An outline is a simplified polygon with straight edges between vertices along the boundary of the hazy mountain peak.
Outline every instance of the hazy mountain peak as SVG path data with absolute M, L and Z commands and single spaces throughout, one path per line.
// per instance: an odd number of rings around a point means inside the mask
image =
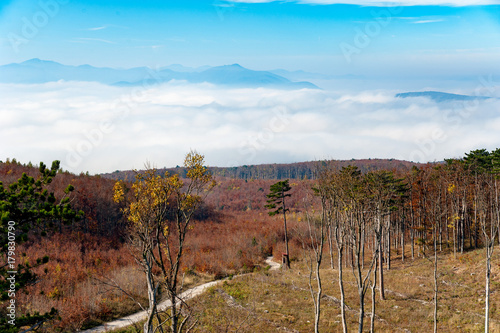
M 28 60 L 27 60 L 21 63 L 22 64 L 30 64 L 41 63 L 42 61 L 41 59 L 37 58 L 33 58 Z
M 491 97 L 483 96 L 473 96 L 450 93 L 435 91 L 423 91 L 421 92 L 413 92 L 399 93 L 394 96 L 397 98 L 408 98 L 423 97 L 428 98 L 436 102 L 449 102 L 458 101 L 477 100 L 481 100 L 488 99 Z
M 304 88 L 317 89 L 318 87 L 308 82 L 295 82 L 277 74 L 266 71 L 256 71 L 245 68 L 238 64 L 227 65 L 215 67 L 205 67 L 191 68 L 176 64 L 165 67 L 156 72 L 155 77 L 151 79 L 151 70 L 143 67 L 129 69 L 101 68 L 86 64 L 78 66 L 68 66 L 51 61 L 42 60 L 35 58 L 19 64 L 0 66 L 0 82 L 9 83 L 37 83 L 52 82 L 61 80 L 72 81 L 90 81 L 121 86 L 130 86 L 140 84 L 148 77 L 153 84 L 167 82 L 174 80 L 181 80 L 193 83 L 205 82 L 236 87 L 271 87 L 281 89 L 300 89 Z
M 171 70 L 177 72 L 185 73 L 196 72 L 200 72 L 208 69 L 212 67 L 208 66 L 203 66 L 195 68 L 191 67 L 187 67 L 181 64 L 170 64 L 172 65 L 165 66 L 160 68 L 160 70 L 167 70 L 165 69 Z
M 230 64 L 232 65 L 228 65 L 216 66 L 209 69 L 207 70 L 250 70 L 238 64 Z
M 62 65 L 58 63 L 53 61 L 38 59 L 40 58 L 32 58 L 21 63 L 18 65 Z

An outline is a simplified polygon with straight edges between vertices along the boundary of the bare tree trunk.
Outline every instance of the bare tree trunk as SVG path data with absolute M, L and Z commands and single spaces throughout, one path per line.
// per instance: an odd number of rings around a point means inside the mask
M 343 275 L 342 260 L 343 246 L 339 247 L 338 245 L 338 264 L 339 270 L 338 274 L 339 278 L 339 287 L 341 295 L 341 314 L 343 329 L 343 333 L 347 333 L 347 327 L 345 309 L 345 296 L 343 282 Z
M 371 291 L 372 303 L 371 312 L 370 329 L 370 333 L 374 333 L 375 310 L 376 308 L 376 295 L 375 297 L 376 291 L 375 293 L 377 282 L 377 281 L 378 260 L 375 260 L 375 265 L 373 273 L 374 280 L 371 286 Z
M 360 307 L 358 323 L 359 323 L 358 332 L 358 333 L 362 333 L 363 331 L 364 317 L 365 313 L 364 308 L 364 292 L 362 291 L 361 290 L 358 294 L 360 302 Z
M 401 239 L 402 257 L 402 263 L 404 263 L 405 259 L 405 222 L 403 218 L 401 229 Z
M 413 226 L 411 230 L 410 230 L 411 246 L 411 256 L 413 260 L 414 258 L 414 231 Z
M 284 223 L 285 239 L 286 253 L 285 260 L 285 264 L 288 269 L 290 269 L 290 262 L 289 251 L 288 240 L 287 229 L 286 212 L 284 198 L 283 199 L 283 211 Z
M 380 279 L 379 283 L 380 295 L 381 300 L 385 300 L 384 282 L 383 277 L 383 255 L 382 246 L 382 242 L 381 240 L 378 244 L 379 250 L 378 256 L 379 260 L 379 281 Z
M 390 216 L 389 218 L 389 222 L 387 230 L 387 251 L 386 258 L 387 266 L 387 270 L 390 270 L 391 268 L 391 233 Z
M 156 309 L 157 303 L 156 297 L 158 286 L 154 287 L 154 283 L 152 269 L 152 264 L 151 260 L 147 258 L 147 254 L 144 255 L 143 262 L 145 266 L 145 271 L 147 284 L 149 305 L 148 314 L 146 321 L 143 328 L 145 333 L 154 333 L 153 323 L 153 319 L 156 313 Z
M 414 210 L 412 205 L 410 208 L 410 216 L 411 224 L 410 231 L 411 249 L 411 253 L 412 261 L 414 258 L 414 227 L 415 225 Z M 410 200 L 412 200 L 412 196 L 410 196 Z
M 464 248 L 465 230 L 464 223 L 465 225 L 465 199 L 464 201 L 464 205 L 462 213 L 463 214 L 463 218 L 461 219 L 460 230 L 460 248 L 461 254 L 463 254 Z
M 494 250 L 495 240 L 495 236 L 498 234 L 500 238 L 500 216 L 499 195 L 498 190 L 497 179 L 495 179 L 494 184 L 494 191 L 495 199 L 494 203 L 496 211 L 492 212 L 492 216 L 490 228 L 490 240 L 487 236 L 484 227 L 483 231 L 486 241 L 487 239 L 486 246 L 487 261 L 486 270 L 486 286 L 485 291 L 486 295 L 485 304 L 485 333 L 489 332 L 489 314 L 490 292 L 491 265 L 491 258 Z M 497 219 L 497 224 L 495 225 L 493 215 Z
M 487 222 L 486 213 L 480 214 L 481 227 L 483 233 L 486 252 L 486 260 L 485 303 L 485 333 L 489 333 L 490 291 L 491 269 L 491 259 L 494 249 L 495 239 L 497 234 L 500 230 L 498 230 L 494 220 L 500 218 L 500 213 L 498 203 L 498 194 L 497 183 L 495 179 L 494 188 L 494 193 L 491 194 L 495 196 L 495 202 L 490 203 L 490 207 L 494 205 L 495 206 L 495 212 L 491 211 L 491 217 L 490 222 L 488 227 Z M 489 228 L 489 231 L 486 230 Z
M 328 225 L 328 243 L 329 247 L 330 261 L 331 269 L 334 269 L 334 262 L 333 247 L 333 243 L 332 226 L 330 222 Z
M 490 291 L 491 269 L 491 259 L 494 249 L 494 245 L 496 236 L 499 231 L 496 226 L 492 219 L 490 227 L 490 236 L 486 232 L 485 221 L 482 227 L 485 239 L 486 251 L 486 280 L 485 285 L 486 283 L 485 290 L 485 333 L 489 333 L 489 315 Z
M 443 230 L 441 223 L 441 219 L 439 222 L 439 251 L 442 252 L 442 242 L 443 244 L 442 237 L 442 228 Z
M 475 243 L 474 248 L 477 249 L 479 245 L 478 246 L 479 230 L 479 226 L 477 222 L 477 219 L 475 222 L 475 234 L 474 239 L 475 237 Z M 469 245 L 472 247 L 472 244 Z
M 491 266 L 491 257 L 493 250 L 494 238 L 489 242 L 488 243 L 486 248 L 487 254 L 487 261 L 486 274 L 485 307 L 485 333 L 489 333 L 489 314 L 490 292 L 490 288 Z
M 438 300 L 438 287 L 437 272 L 438 266 L 436 236 L 437 238 L 436 232 L 434 232 L 434 333 L 437 333 L 437 320 Z
M 173 333 L 177 333 L 178 327 L 178 323 L 177 304 L 177 299 L 175 294 L 173 293 L 171 293 L 171 295 L 170 299 L 172 303 L 170 311 L 172 313 L 170 314 L 171 320 L 171 332 Z
M 362 269 L 364 269 L 365 255 L 365 237 L 366 232 L 365 228 L 363 228 L 361 238 L 361 246 L 362 256 L 361 265 Z
M 453 223 L 453 247 L 454 257 L 456 260 L 457 250 L 457 243 L 456 226 L 457 228 L 456 224 L 457 220 L 454 220 Z M 454 219 L 456 218 L 454 217 L 453 217 Z M 457 215 L 458 217 L 458 214 Z
M 306 217 L 308 225 L 309 235 L 312 247 L 312 249 L 307 249 L 306 244 L 302 241 L 303 248 L 306 252 L 306 261 L 309 267 L 309 287 L 314 306 L 315 319 L 314 322 L 314 332 L 319 333 L 319 325 L 321 313 L 322 282 L 320 274 L 320 267 L 322 262 L 325 237 L 325 224 L 327 214 L 325 211 L 325 204 L 322 200 L 323 213 L 322 211 L 319 236 L 313 226 L 309 214 L 306 213 Z M 313 257 L 315 266 L 314 271 L 316 278 L 317 291 L 315 291 L 312 284 L 313 267 Z
M 322 286 L 320 272 L 321 259 L 319 259 L 316 263 L 316 270 L 317 288 L 318 288 L 316 296 L 315 309 L 315 320 L 314 329 L 315 333 L 319 333 L 319 324 L 321 312 L 321 306 Z

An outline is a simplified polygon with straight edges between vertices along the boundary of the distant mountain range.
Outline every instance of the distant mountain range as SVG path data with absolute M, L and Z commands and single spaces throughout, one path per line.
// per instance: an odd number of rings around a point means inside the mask
M 490 99 L 490 97 L 482 96 L 472 96 L 456 94 L 440 92 L 432 91 L 425 91 L 423 92 L 412 92 L 400 93 L 395 95 L 396 98 L 406 98 L 423 97 L 428 98 L 436 102 L 449 102 L 462 101 L 481 100 Z
M 0 66 L 0 83 L 15 83 L 30 84 L 51 82 L 60 80 L 71 81 L 86 81 L 99 82 L 104 84 L 122 86 L 148 85 L 168 82 L 174 80 L 186 81 L 190 83 L 197 83 L 206 82 L 221 85 L 236 87 L 265 87 L 285 89 L 300 89 L 304 88 L 319 89 L 316 85 L 306 81 L 296 82 L 274 73 L 267 71 L 256 71 L 245 68 L 237 64 L 214 67 L 205 66 L 197 68 L 191 68 L 180 65 L 172 65 L 155 70 L 145 67 L 139 67 L 128 69 L 100 68 L 88 65 L 70 66 L 51 61 L 41 60 L 36 58 L 20 63 L 16 63 Z

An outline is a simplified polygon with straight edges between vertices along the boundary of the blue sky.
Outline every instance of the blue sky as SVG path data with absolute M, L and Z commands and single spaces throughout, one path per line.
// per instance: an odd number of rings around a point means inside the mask
M 253 69 L 296 69 L 332 74 L 383 75 L 391 76 L 424 75 L 483 75 L 500 72 L 500 2 L 484 0 L 440 0 L 431 2 L 440 5 L 428 6 L 429 0 L 409 0 L 400 2 L 406 6 L 386 6 L 377 1 L 363 0 L 345 0 L 348 4 L 339 4 L 334 0 L 270 1 L 167 1 L 135 1 L 131 0 L 109 1 L 71 0 L 11 1 L 3 0 L 0 6 L 0 64 L 23 61 L 35 57 L 73 65 L 88 64 L 96 66 L 122 67 L 147 66 L 155 67 L 178 63 L 188 66 L 217 65 L 237 63 Z M 469 3 L 473 5 L 456 6 Z
M 88 171 L 95 173 L 142 167 L 147 160 L 160 167 L 181 165 L 184 154 L 193 148 L 205 154 L 209 165 L 224 166 L 295 162 L 320 159 L 393 158 L 423 162 L 463 156 L 465 152 L 479 148 L 496 149 L 500 141 L 500 0 L 404 0 L 399 3 L 384 3 L 374 0 L 243 0 L 177 1 L 0 0 L 0 65 L 37 58 L 73 65 L 128 68 L 138 66 L 160 67 L 175 64 L 190 66 L 238 64 L 251 69 L 267 70 L 280 68 L 338 75 L 353 74 L 358 76 L 327 79 L 306 78 L 324 89 L 283 90 L 266 88 L 243 89 L 175 81 L 156 86 L 133 88 L 109 86 L 93 82 L 52 82 L 41 84 L 0 84 L 0 142 L 10 142 L 0 146 L 0 160 L 15 158 L 23 162 L 61 160 L 64 169 L 78 173 Z M 470 95 L 486 95 L 494 98 L 482 101 L 440 104 L 424 98 L 396 99 L 397 92 L 433 90 Z

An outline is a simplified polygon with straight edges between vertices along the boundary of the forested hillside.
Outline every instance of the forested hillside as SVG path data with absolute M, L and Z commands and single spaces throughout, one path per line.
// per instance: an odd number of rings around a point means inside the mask
M 421 166 L 424 164 L 392 159 L 371 159 L 357 160 L 354 159 L 350 160 L 339 160 L 317 161 L 283 164 L 246 165 L 234 167 L 208 167 L 214 176 L 232 179 L 242 179 L 246 180 L 255 179 L 267 179 L 271 180 L 290 179 L 304 180 L 307 179 L 316 179 L 320 170 L 325 167 L 337 170 L 350 165 L 358 167 L 359 170 L 364 173 L 371 171 L 382 170 L 382 169 L 403 172 L 410 170 L 414 166 Z M 117 171 L 112 173 L 102 174 L 103 177 L 116 180 L 133 180 L 135 175 L 133 171 Z M 185 168 L 179 167 L 173 168 L 166 168 L 160 170 L 163 172 L 176 173 L 185 176 L 186 172 Z
M 368 302 L 375 301 L 386 321 L 398 325 L 387 310 L 388 294 L 397 284 L 391 271 L 395 265 L 405 269 L 423 258 L 433 266 L 434 277 L 428 277 L 421 285 L 434 286 L 427 304 L 436 304 L 436 310 L 429 309 L 431 323 L 438 323 L 444 311 L 439 305 L 443 298 L 438 282 L 442 256 L 448 254 L 457 261 L 473 249 L 485 248 L 484 260 L 477 264 L 481 278 L 470 287 L 480 291 L 482 301 L 474 311 L 486 318 L 491 313 L 493 326 L 499 319 L 496 310 L 499 300 L 490 296 L 498 293 L 499 273 L 493 250 L 498 243 L 498 229 L 500 225 L 500 149 L 490 152 L 484 149 L 470 152 L 460 159 L 447 160 L 443 163 L 420 165 L 402 161 L 378 160 L 321 162 L 206 169 L 199 162 L 170 170 L 152 170 L 145 172 L 118 172 L 104 176 L 76 175 L 60 170 L 56 162 L 50 168 L 25 165 L 14 160 L 0 163 L 0 202 L 3 229 L 7 231 L 9 220 L 18 220 L 16 257 L 25 275 L 16 295 L 19 323 L 24 321 L 23 330 L 34 324 L 47 332 L 74 332 L 151 306 L 151 287 L 144 277 L 146 265 L 138 265 L 147 253 L 138 246 L 137 239 L 153 229 L 164 238 L 159 240 L 151 233 L 152 244 L 179 245 L 178 235 L 185 233 L 181 247 L 171 253 L 183 255 L 176 265 L 155 266 L 151 260 L 149 273 L 152 281 L 159 281 L 163 271 L 177 266 L 180 285 L 162 287 L 154 299 L 164 297 L 209 280 L 261 269 L 264 258 L 271 255 L 280 261 L 285 249 L 282 213 L 271 217 L 266 205 L 270 188 L 278 179 L 289 178 L 290 190 L 285 200 L 291 267 L 306 273 L 335 275 L 336 284 L 346 282 L 340 289 L 329 289 L 335 296 L 322 297 L 319 275 L 307 285 L 296 286 L 286 293 L 300 293 L 306 286 L 313 298 L 303 302 L 311 317 L 300 322 L 291 320 L 284 324 L 280 318 L 266 319 L 277 325 L 309 331 L 326 324 L 319 311 L 327 299 L 334 300 L 340 316 L 338 321 L 330 324 L 336 332 L 347 326 L 372 324 Z M 207 315 L 209 308 L 186 302 L 183 312 L 175 315 L 189 315 L 188 323 L 195 324 L 197 318 L 220 318 Z M 205 181 L 201 187 L 189 185 L 197 174 Z M 215 332 L 208 325 L 201 319 L 198 331 Z M 145 221 L 158 221 L 145 228 L 139 228 Z M 6 272 L 2 271 L 1 283 L 7 283 Z M 460 263 L 458 270 L 465 269 L 469 262 Z M 350 311 L 364 314 L 357 317 L 349 315 Z M 8 313 L 5 301 L 0 311 Z M 196 189 L 198 194 L 184 194 Z M 155 209 L 160 202 L 163 210 Z M 29 206 L 30 215 L 24 214 Z M 2 300 L 9 300 L 5 293 Z

